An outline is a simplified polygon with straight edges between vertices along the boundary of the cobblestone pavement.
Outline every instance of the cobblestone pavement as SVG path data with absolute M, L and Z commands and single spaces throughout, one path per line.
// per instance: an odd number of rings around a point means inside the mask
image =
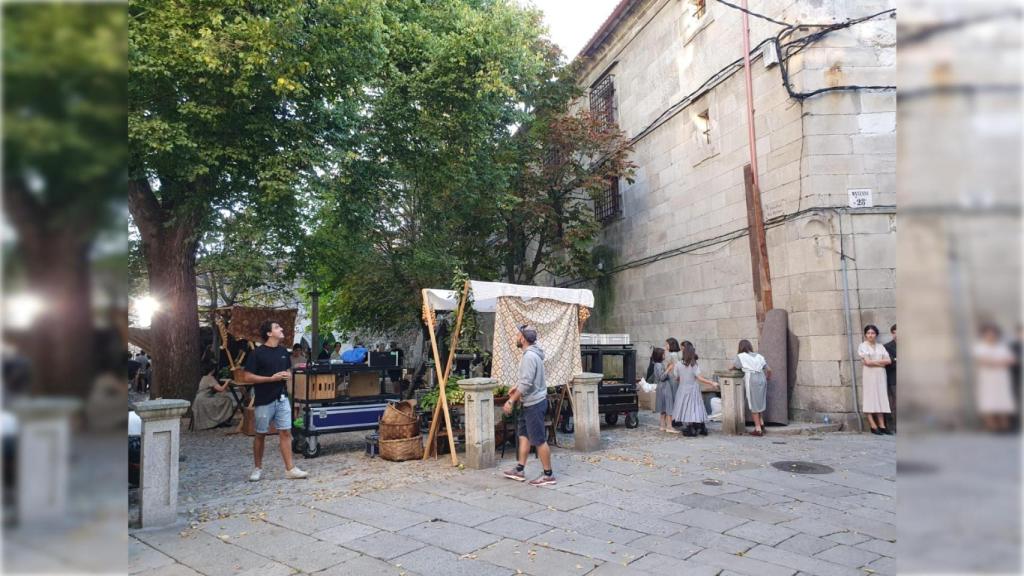
M 219 430 L 182 435 L 181 524 L 164 529 L 131 531 L 129 573 L 153 575 L 370 575 L 536 575 L 745 574 L 758 576 L 895 574 L 896 443 L 892 437 L 840 433 L 730 437 L 685 438 L 659 432 L 653 415 L 644 414 L 639 429 L 603 428 L 604 449 L 584 455 L 563 447 L 552 450 L 558 485 L 538 488 L 502 478 L 500 471 L 514 463 L 510 450 L 494 469 L 478 471 L 454 469 L 446 456 L 425 462 L 394 463 L 365 457 L 361 433 L 324 437 L 322 457 L 296 460 L 312 477 L 303 481 L 285 481 L 275 439 L 269 439 L 263 482 L 245 482 L 251 466 L 251 439 Z M 809 475 L 778 471 L 770 462 L 807 461 L 832 467 L 833 473 Z M 539 464 L 531 457 L 527 477 L 539 475 Z

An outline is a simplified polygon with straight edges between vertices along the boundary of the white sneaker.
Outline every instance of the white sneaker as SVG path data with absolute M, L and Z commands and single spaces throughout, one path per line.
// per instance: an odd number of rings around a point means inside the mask
M 256 482 L 261 479 L 262 471 L 260 468 L 255 468 L 252 472 L 249 477 L 249 482 Z
M 304 471 L 300 469 L 296 466 L 291 469 L 286 471 L 286 479 L 304 479 L 308 477 L 308 472 Z

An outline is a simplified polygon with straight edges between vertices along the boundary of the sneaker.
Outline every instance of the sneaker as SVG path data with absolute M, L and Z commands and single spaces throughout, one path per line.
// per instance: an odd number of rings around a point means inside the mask
M 252 472 L 249 477 L 249 482 L 256 482 L 261 479 L 262 471 L 260 468 L 255 468 Z
M 525 481 L 525 476 L 524 472 L 517 469 L 517 468 L 513 468 L 505 471 L 503 474 L 506 478 L 518 481 Z
M 287 479 L 304 479 L 308 477 L 308 472 L 301 470 L 296 466 L 291 469 L 286 471 L 285 475 Z
M 530 485 L 535 486 L 553 485 L 557 483 L 557 482 L 554 476 L 541 475 L 541 476 L 529 482 Z

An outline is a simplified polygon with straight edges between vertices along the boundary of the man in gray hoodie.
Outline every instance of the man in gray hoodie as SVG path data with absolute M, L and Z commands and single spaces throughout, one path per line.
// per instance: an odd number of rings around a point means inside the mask
M 523 402 L 517 422 L 518 450 L 518 462 L 516 467 L 504 472 L 505 477 L 519 481 L 525 481 L 525 468 L 531 445 L 535 447 L 544 471 L 541 476 L 529 482 L 533 486 L 553 485 L 557 483 L 552 471 L 550 449 L 546 441 L 545 418 L 548 406 L 544 367 L 544 352 L 537 342 L 537 330 L 529 325 L 523 325 L 518 328 L 516 339 L 516 347 L 525 349 L 520 365 L 517 387 L 511 391 L 503 409 L 505 414 L 510 415 L 517 400 Z

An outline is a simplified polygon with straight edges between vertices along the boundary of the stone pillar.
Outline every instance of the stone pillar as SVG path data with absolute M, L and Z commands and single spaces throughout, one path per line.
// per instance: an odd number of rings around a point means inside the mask
M 732 369 L 713 372 L 718 379 L 722 401 L 722 433 L 726 435 L 741 435 L 745 433 L 745 414 L 746 402 L 744 390 L 744 374 L 741 370 Z
M 603 378 L 603 374 L 591 373 L 582 373 L 574 376 L 572 385 L 573 415 L 575 449 L 581 451 L 590 451 L 599 449 L 601 444 L 600 429 L 600 415 L 598 411 L 598 387 Z
M 173 524 L 177 519 L 177 510 L 179 470 L 180 419 L 190 405 L 189 401 L 173 399 L 162 399 L 136 403 L 132 407 L 142 421 L 140 492 L 140 522 L 142 528 Z
M 81 407 L 81 401 L 71 398 L 40 397 L 18 399 L 10 406 L 17 419 L 17 488 L 16 507 L 19 525 L 27 525 L 63 519 L 66 514 L 70 467 L 70 420 L 73 413 Z
M 495 416 L 493 393 L 498 381 L 491 378 L 470 378 L 457 382 L 465 394 L 464 400 L 465 416 L 465 466 L 474 469 L 492 468 L 495 464 Z

